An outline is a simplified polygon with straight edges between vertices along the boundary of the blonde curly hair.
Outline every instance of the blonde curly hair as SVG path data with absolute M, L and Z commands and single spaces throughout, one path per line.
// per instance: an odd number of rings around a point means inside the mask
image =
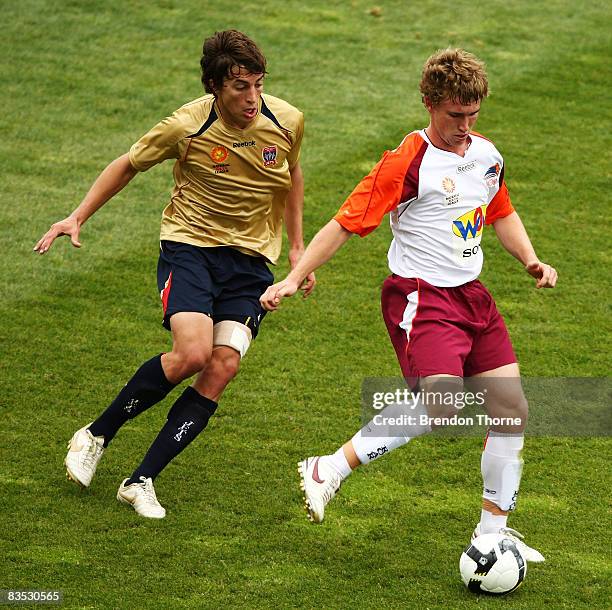
M 420 85 L 420 89 L 424 104 L 426 99 L 433 107 L 447 99 L 465 106 L 484 99 L 488 94 L 488 83 L 485 64 L 472 54 L 460 48 L 448 48 L 438 51 L 428 58 L 424 65 Z

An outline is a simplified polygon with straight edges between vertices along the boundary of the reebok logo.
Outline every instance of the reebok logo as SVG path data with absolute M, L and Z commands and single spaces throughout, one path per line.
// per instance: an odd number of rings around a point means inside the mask
M 232 143 L 232 147 L 235 148 L 251 147 L 256 145 L 256 142 L 253 140 L 249 141 L 243 142 L 236 142 Z
M 457 173 L 459 174 L 468 172 L 475 168 L 476 164 L 474 160 L 470 162 L 462 165 L 457 166 Z

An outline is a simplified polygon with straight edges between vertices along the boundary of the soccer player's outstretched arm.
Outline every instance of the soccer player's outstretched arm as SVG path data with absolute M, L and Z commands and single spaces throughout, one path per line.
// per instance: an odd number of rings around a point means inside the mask
M 305 278 L 316 269 L 332 258 L 337 251 L 353 234 L 340 225 L 337 221 L 332 219 L 315 236 L 306 249 L 298 264 L 292 270 L 285 279 L 269 287 L 260 298 L 261 305 L 268 311 L 273 311 L 277 309 L 283 297 L 293 295 L 299 288 Z
M 504 248 L 524 265 L 526 271 L 537 280 L 536 288 L 552 288 L 556 285 L 557 277 L 557 271 L 551 266 L 539 260 L 537 256 L 522 222 L 516 211 L 508 215 L 493 222 L 493 226 L 497 236 Z
M 289 242 L 289 251 L 288 256 L 291 270 L 295 268 L 304 253 L 303 230 L 304 181 L 302 172 L 299 162 L 290 171 L 291 175 L 292 185 L 287 197 L 284 217 L 287 234 Z M 314 273 L 309 273 L 306 277 L 301 287 L 304 297 L 309 296 L 316 284 Z
M 34 247 L 34 251 L 43 254 L 47 252 L 56 238 L 63 235 L 68 235 L 73 246 L 80 247 L 79 235 L 81 227 L 84 223 L 90 217 L 110 199 L 127 185 L 138 171 L 130 164 L 128 152 L 113 161 L 101 172 L 78 207 L 66 218 L 52 225 L 50 229 L 44 234 Z

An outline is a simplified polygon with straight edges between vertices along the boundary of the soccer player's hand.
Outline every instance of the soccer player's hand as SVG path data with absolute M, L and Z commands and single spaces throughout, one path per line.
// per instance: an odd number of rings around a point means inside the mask
M 314 272 L 310 272 L 305 278 L 300 288 L 303 292 L 303 297 L 306 298 L 311 294 L 314 289 L 316 284 L 316 280 Z M 303 246 L 302 248 L 292 248 L 289 252 L 288 257 L 291 269 L 293 270 L 298 263 L 304 252 Z
M 307 275 L 300 288 L 303 292 L 303 298 L 307 298 L 313 291 L 316 284 L 316 280 L 314 272 Z
M 279 282 L 270 286 L 260 298 L 260 302 L 263 308 L 269 311 L 273 311 L 277 310 L 282 299 L 287 296 L 291 296 L 297 292 L 301 285 L 296 282 L 286 278 Z
M 536 288 L 553 288 L 556 284 L 558 275 L 556 270 L 552 266 L 537 260 L 536 262 L 530 263 L 525 266 L 525 270 L 533 277 L 537 279 Z
M 34 251 L 42 255 L 47 252 L 57 237 L 64 235 L 68 235 L 74 247 L 80 248 L 81 244 L 79 240 L 80 225 L 74 217 L 70 216 L 52 225 L 50 229 L 46 232 L 33 248 Z

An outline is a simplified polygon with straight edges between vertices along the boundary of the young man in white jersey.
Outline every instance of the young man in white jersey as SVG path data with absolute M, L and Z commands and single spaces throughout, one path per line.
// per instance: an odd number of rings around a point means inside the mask
M 167 512 L 157 499 L 153 483 L 158 474 L 201 433 L 216 410 L 221 394 L 235 376 L 265 313 L 258 298 L 274 279 L 266 263 L 275 264 L 281 252 L 283 217 L 290 244 L 289 261 L 293 267 L 303 252 L 302 218 L 303 202 L 303 179 L 299 161 L 303 129 L 303 114 L 284 100 L 262 93 L 267 60 L 255 43 L 242 32 L 228 29 L 205 39 L 200 64 L 205 95 L 182 106 L 139 139 L 127 153 L 112 161 L 96 180 L 79 206 L 66 219 L 54 224 L 33 249 L 44 255 L 58 236 L 67 235 L 78 248 L 81 225 L 137 175 L 166 160 L 173 159 L 174 190 L 162 215 L 157 281 L 163 309 L 163 326 L 172 333 L 172 349 L 143 363 L 113 401 L 94 421 L 74 432 L 65 461 L 67 476 L 83 487 L 89 487 L 103 453 L 123 425 L 165 398 L 179 383 L 195 375 L 193 383 L 183 391 L 170 408 L 166 422 L 138 467 L 120 484 L 116 499 L 133 507 L 138 514 L 151 518 L 163 518 Z M 314 288 L 314 276 L 310 274 L 304 286 L 305 296 Z
M 390 213 L 393 238 L 388 255 L 390 272 L 382 291 L 382 313 L 406 381 L 425 396 L 441 396 L 439 390 L 453 392 L 463 387 L 462 378 L 469 377 L 488 383 L 487 411 L 512 424 L 490 428 L 482 456 L 483 496 L 481 518 L 473 534 L 501 532 L 514 537 L 528 561 L 544 561 L 542 554 L 521 542 L 519 533 L 507 528 L 508 512 L 515 508 L 522 467 L 523 435 L 528 407 L 521 388 L 518 365 L 505 326 L 490 294 L 477 279 L 482 267 L 481 237 L 484 224 L 492 224 L 501 243 L 536 280 L 536 288 L 554 288 L 558 273 L 538 259 L 520 219 L 512 206 L 505 183 L 503 159 L 492 143 L 473 131 L 483 99 L 489 94 L 484 63 L 462 49 L 446 49 L 431 56 L 425 63 L 419 90 L 431 120 L 427 128 L 408 134 L 395 150 L 386 152 L 370 174 L 363 179 L 333 218 L 313 239 L 299 263 L 284 280 L 269 287 L 260 300 L 267 310 L 276 310 L 283 297 L 295 294 L 305 276 L 326 262 L 355 233 L 363 237 L 379 225 L 386 213 Z M 457 410 L 418 400 L 410 406 L 390 405 L 380 415 L 425 414 L 425 423 L 388 436 L 372 433 L 376 427 L 371 421 L 333 454 L 305 459 L 299 467 L 308 515 L 315 523 L 323 520 L 325 507 L 345 478 L 355 469 L 431 430 L 430 417 L 453 414 Z

